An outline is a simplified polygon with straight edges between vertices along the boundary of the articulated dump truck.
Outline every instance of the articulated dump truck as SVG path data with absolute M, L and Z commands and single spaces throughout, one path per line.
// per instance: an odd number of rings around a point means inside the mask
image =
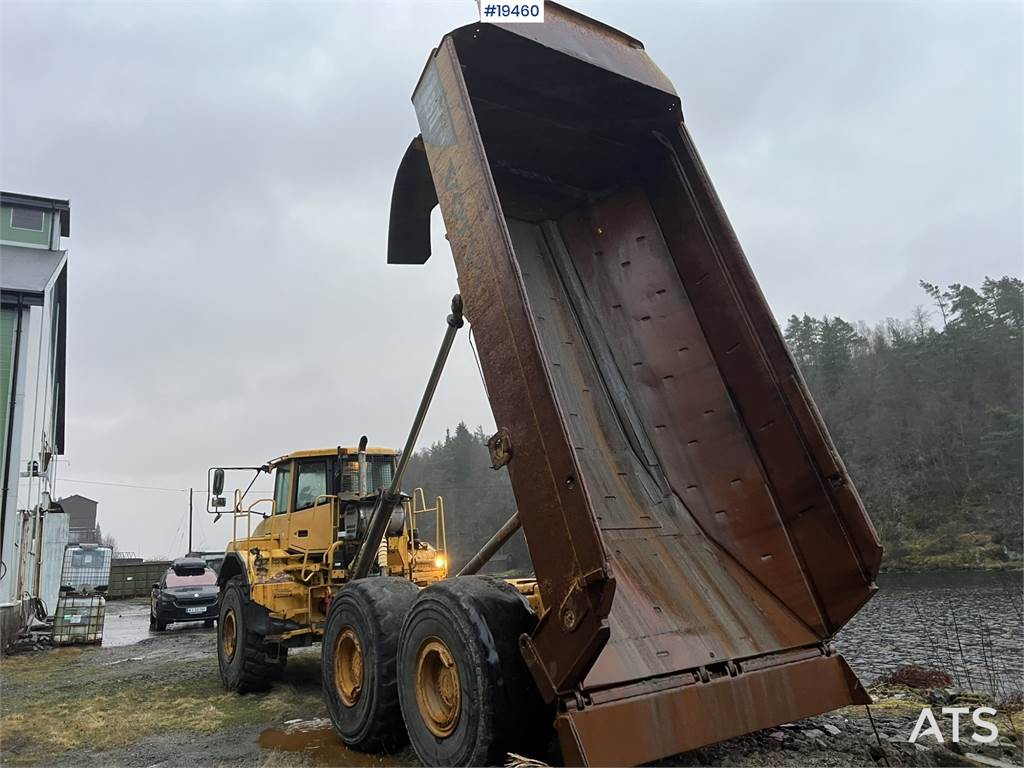
M 517 638 L 520 660 L 553 716 L 566 765 L 633 765 L 854 703 L 868 703 L 870 697 L 829 640 L 873 594 L 881 555 L 879 540 L 784 341 L 686 128 L 679 96 L 637 39 L 549 2 L 544 24 L 473 24 L 448 33 L 430 56 L 412 97 L 420 129 L 401 162 L 392 200 L 388 258 L 394 264 L 421 264 L 430 256 L 429 213 L 439 203 L 498 432 L 491 442 L 493 464 L 509 472 L 539 591 L 536 625 Z M 460 708 L 491 706 L 468 689 L 463 671 Z M 422 760 L 441 762 L 455 755 L 416 747 Z M 439 746 L 451 733 L 443 722 L 430 730 Z M 438 707 L 453 698 L 442 675 Z

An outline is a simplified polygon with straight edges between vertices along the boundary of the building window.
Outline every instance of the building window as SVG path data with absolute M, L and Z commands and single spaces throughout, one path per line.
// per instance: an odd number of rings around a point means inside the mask
M 23 208 L 11 208 L 11 226 L 13 229 L 28 230 L 38 232 L 44 232 L 44 213 L 42 210 Z

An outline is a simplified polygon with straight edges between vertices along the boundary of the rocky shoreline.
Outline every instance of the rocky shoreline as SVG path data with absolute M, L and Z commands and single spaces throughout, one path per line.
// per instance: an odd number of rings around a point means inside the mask
M 657 764 L 668 766 L 993 766 L 1023 766 L 1024 709 L 1020 697 L 999 703 L 986 695 L 951 689 L 917 689 L 906 686 L 879 683 L 868 688 L 875 703 L 870 707 L 854 706 L 744 736 L 681 755 Z M 976 708 L 983 705 L 996 709 L 998 715 L 988 718 L 1000 728 L 997 740 L 989 745 L 972 740 L 973 729 L 969 714 L 961 724 L 958 742 L 952 742 L 952 720 L 941 713 L 943 706 Z M 931 707 L 944 738 L 943 744 L 927 734 L 920 737 L 913 744 L 909 740 L 923 707 Z

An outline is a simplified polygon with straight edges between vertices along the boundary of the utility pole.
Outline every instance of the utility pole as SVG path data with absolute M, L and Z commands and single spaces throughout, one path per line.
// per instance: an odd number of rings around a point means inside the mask
M 192 550 L 193 522 L 193 489 L 189 488 L 189 523 L 188 546 L 188 550 L 186 554 L 191 554 Z

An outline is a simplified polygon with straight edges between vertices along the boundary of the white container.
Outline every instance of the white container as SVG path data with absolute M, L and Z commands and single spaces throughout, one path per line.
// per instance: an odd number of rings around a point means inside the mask
M 50 615 L 54 613 L 60 589 L 65 549 L 68 543 L 69 529 L 69 515 L 63 512 L 49 512 L 44 516 L 40 574 L 40 582 L 38 590 L 38 597 L 43 600 Z
M 63 594 L 58 599 L 54 615 L 53 636 L 54 645 L 89 644 L 97 644 L 102 642 L 105 605 L 105 599 L 100 595 L 79 596 Z
M 105 590 L 109 584 L 112 553 L 111 548 L 90 544 L 73 544 L 65 549 L 61 579 L 61 589 L 85 593 Z

